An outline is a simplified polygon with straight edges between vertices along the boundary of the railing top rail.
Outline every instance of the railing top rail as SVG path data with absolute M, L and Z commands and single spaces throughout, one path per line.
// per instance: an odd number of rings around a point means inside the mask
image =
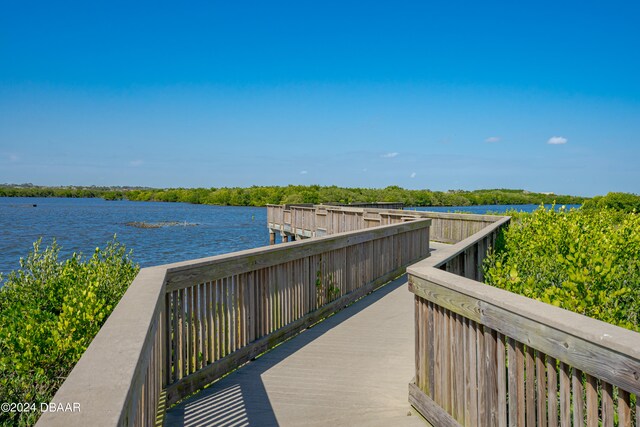
M 413 214 L 422 215 L 426 217 L 434 218 L 453 219 L 460 219 L 470 221 L 495 222 L 499 220 L 503 216 L 497 215 L 476 214 L 466 213 L 461 213 L 441 212 L 431 211 L 401 210 L 396 210 L 392 212 L 402 212 L 406 215 L 409 214 Z
M 313 206 L 290 206 L 289 210 L 303 210 L 314 211 L 316 208 Z
M 327 205 L 323 204 L 311 205 L 306 204 L 302 205 L 287 205 L 267 204 L 266 207 L 279 208 L 287 210 L 292 208 L 297 209 L 306 209 L 310 210 L 315 209 L 336 211 L 359 212 L 373 212 L 377 213 L 410 216 L 419 216 L 427 218 L 459 219 L 471 221 L 494 222 L 499 220 L 503 216 L 495 215 L 444 212 L 428 211 L 422 211 L 407 209 L 403 210 L 397 209 L 392 209 L 368 207 Z
M 246 250 L 204 258 L 160 266 L 167 269 L 167 292 L 200 281 L 213 280 L 230 275 L 278 264 L 303 257 L 341 248 L 360 242 L 427 227 L 431 225 L 431 219 L 422 220 L 333 234 L 313 239 L 309 239 Z
M 360 212 L 366 212 L 395 215 L 410 216 L 418 216 L 428 218 L 459 219 L 470 221 L 493 222 L 498 221 L 502 216 L 493 215 L 471 214 L 427 211 L 407 210 L 366 207 L 337 206 L 327 205 L 314 205 L 314 208 L 335 211 Z
M 437 251 L 432 256 L 412 265 L 408 270 L 419 272 L 421 268 L 435 267 L 437 268 L 449 261 L 473 245 L 510 221 L 512 217 L 504 216 L 496 216 L 497 219 L 494 223 L 487 226 L 465 239 L 457 243 L 441 248 Z
M 430 267 L 413 267 L 407 269 L 411 279 L 411 275 L 454 292 L 446 298 L 456 301 L 455 305 L 464 306 L 468 316 L 481 323 L 485 323 L 485 318 L 511 318 L 501 323 L 492 322 L 491 327 L 498 330 L 518 327 L 514 319 L 521 318 L 528 319 L 538 324 L 539 335 L 548 339 L 550 348 L 556 348 L 556 357 L 562 360 L 562 354 L 574 355 L 575 348 L 580 347 L 581 352 L 589 353 L 589 357 L 581 358 L 580 363 L 586 365 L 610 365 L 612 370 L 607 376 L 622 378 L 628 391 L 640 393 L 640 373 L 637 369 L 640 365 L 640 346 L 639 333 L 576 313 L 520 295 L 438 269 Z M 598 356 L 594 350 L 589 350 L 581 342 L 600 348 L 599 352 L 606 352 L 610 357 L 597 362 Z M 613 368 L 614 364 L 627 367 L 625 369 L 634 371 L 629 376 Z M 564 337 L 558 342 L 551 338 L 555 329 Z M 455 294 L 469 297 L 472 299 L 462 303 Z M 509 331 L 500 331 L 508 335 Z

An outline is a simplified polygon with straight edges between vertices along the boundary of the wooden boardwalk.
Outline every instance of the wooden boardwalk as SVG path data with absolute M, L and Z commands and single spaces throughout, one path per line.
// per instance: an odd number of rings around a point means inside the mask
M 407 385 L 415 373 L 413 315 L 413 295 L 407 290 L 406 277 L 402 276 L 352 305 L 277 347 L 168 411 L 165 420 L 165 426 L 423 426 L 427 423 L 411 408 L 407 398 Z
M 164 418 L 166 426 L 425 426 L 412 407 L 436 426 L 476 426 L 571 425 L 640 427 L 640 334 L 483 284 L 483 262 L 510 217 L 502 217 L 331 207 L 268 206 L 269 228 L 294 237 L 295 242 L 142 269 L 107 321 L 51 401 L 55 404 L 79 402 L 82 412 L 44 412 L 36 425 L 45 427 L 124 426 L 159 426 Z M 166 412 L 166 407 L 200 390 L 197 394 Z M 399 279 L 371 292 L 406 271 L 409 279 Z M 343 310 L 321 322 L 317 322 L 345 306 Z

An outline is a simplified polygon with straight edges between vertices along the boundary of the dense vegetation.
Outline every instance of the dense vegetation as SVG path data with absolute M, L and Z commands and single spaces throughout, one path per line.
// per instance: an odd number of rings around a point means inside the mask
M 407 190 L 394 185 L 381 189 L 359 188 L 343 188 L 335 186 L 297 186 L 291 185 L 286 187 L 276 186 L 255 186 L 247 188 L 147 189 L 136 188 L 124 189 L 113 189 L 98 187 L 80 188 L 0 186 L 0 197 L 14 196 L 41 197 L 101 197 L 108 200 L 125 199 L 139 201 L 183 202 L 201 204 L 244 206 L 264 206 L 268 204 L 316 203 L 392 202 L 402 202 L 407 206 L 457 206 L 499 204 L 546 204 L 556 202 L 560 204 L 581 204 L 586 198 L 579 197 L 528 192 L 523 190 L 498 189 L 469 191 L 453 190 L 445 192 L 425 190 Z
M 590 210 L 606 208 L 627 212 L 635 212 L 640 213 L 640 196 L 628 193 L 610 192 L 605 196 L 597 196 L 585 202 L 583 206 L 584 209 Z
M 133 189 L 141 189 L 139 188 L 105 187 L 94 186 L 84 187 L 73 186 L 63 187 L 57 187 L 37 186 L 30 184 L 13 185 L 3 184 L 0 187 L 0 197 L 54 197 L 77 198 L 122 198 L 123 192 Z
M 34 412 L 0 412 L 0 426 L 32 425 L 39 415 L 40 402 L 49 402 L 59 387 L 94 337 L 137 273 L 139 267 L 134 264 L 125 249 L 114 240 L 108 244 L 104 250 L 97 249 L 89 259 L 77 254 L 65 261 L 58 261 L 59 247 L 54 243 L 42 251 L 39 241 L 34 244 L 33 252 L 19 262 L 22 268 L 9 274 L 0 290 L 0 402 L 35 403 Z
M 616 210 L 611 208 L 566 210 L 562 209 L 556 212 L 541 208 L 530 214 L 512 213 L 514 220 L 497 245 L 498 249 L 486 261 L 485 270 L 486 283 L 623 327 L 640 331 L 640 214 L 623 212 L 630 207 L 625 205 Z M 611 200 L 618 197 L 606 196 L 602 199 Z

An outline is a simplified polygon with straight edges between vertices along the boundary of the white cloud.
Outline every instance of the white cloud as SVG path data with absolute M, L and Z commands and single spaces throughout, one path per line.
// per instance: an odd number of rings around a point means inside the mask
M 393 158 L 399 155 L 399 153 L 397 152 L 391 152 L 381 155 L 382 158 Z
M 15 154 L 10 154 L 9 157 L 9 161 L 11 162 L 15 162 L 19 161 L 19 156 Z
M 366 172 L 367 172 L 367 168 L 365 168 L 361 171 Z
M 410 176 L 410 178 L 415 178 L 416 176 L 416 172 L 412 172 Z
M 309 173 L 308 172 L 307 170 L 303 170 L 299 172 L 301 173 L 300 174 L 304 175 Z
M 132 160 L 134 161 L 130 161 L 129 164 L 130 166 L 135 167 L 141 166 L 144 162 L 141 160 Z
M 549 144 L 553 145 L 557 145 L 566 144 L 568 141 L 568 139 L 564 137 L 560 136 L 553 136 L 546 142 Z
M 485 139 L 485 142 L 490 143 L 495 143 L 500 141 L 501 139 L 501 138 L 496 136 L 492 136 Z

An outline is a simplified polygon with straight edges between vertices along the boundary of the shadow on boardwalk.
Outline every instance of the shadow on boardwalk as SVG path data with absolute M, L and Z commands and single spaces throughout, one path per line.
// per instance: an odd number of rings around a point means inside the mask
M 418 416 L 409 416 L 410 407 L 407 401 L 407 385 L 411 378 L 413 366 L 413 316 L 411 295 L 406 291 L 406 277 L 402 276 L 336 314 L 301 333 L 168 411 L 165 421 L 165 426 L 259 426 L 306 425 L 424 425 Z

